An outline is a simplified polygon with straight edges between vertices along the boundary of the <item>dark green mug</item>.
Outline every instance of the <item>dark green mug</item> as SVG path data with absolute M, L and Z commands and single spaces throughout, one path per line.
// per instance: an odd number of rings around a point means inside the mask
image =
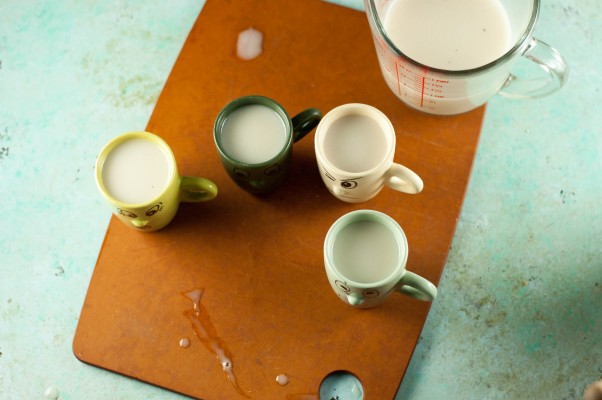
M 319 110 L 312 108 L 302 111 L 291 119 L 285 109 L 274 100 L 263 96 L 253 95 L 238 98 L 229 103 L 219 112 L 214 125 L 214 141 L 221 161 L 227 173 L 238 186 L 253 194 L 262 194 L 272 191 L 281 184 L 285 177 L 292 159 L 292 145 L 304 137 L 320 122 L 322 115 Z

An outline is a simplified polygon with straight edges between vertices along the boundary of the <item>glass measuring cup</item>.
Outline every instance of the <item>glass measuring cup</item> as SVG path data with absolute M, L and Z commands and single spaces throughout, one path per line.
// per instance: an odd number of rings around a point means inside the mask
M 411 107 L 430 114 L 451 115 L 469 111 L 480 106 L 497 93 L 504 96 L 514 98 L 536 98 L 548 95 L 560 89 L 568 77 L 568 68 L 562 56 L 554 48 L 531 36 L 539 12 L 540 0 L 499 0 L 502 10 L 507 14 L 510 34 L 510 49 L 498 58 L 484 65 L 469 69 L 453 70 L 438 68 L 423 64 L 409 57 L 395 45 L 385 30 L 385 21 L 395 2 L 412 0 L 364 0 L 366 12 L 374 41 L 379 62 L 385 81 L 398 98 Z M 531 76 L 520 77 L 510 72 L 521 57 L 537 65 L 540 69 L 534 68 L 539 73 L 526 73 Z M 427 32 L 417 31 L 412 36 L 412 40 L 421 40 Z M 466 18 L 479 18 L 479 15 L 467 15 Z M 435 0 L 429 7 L 437 7 Z

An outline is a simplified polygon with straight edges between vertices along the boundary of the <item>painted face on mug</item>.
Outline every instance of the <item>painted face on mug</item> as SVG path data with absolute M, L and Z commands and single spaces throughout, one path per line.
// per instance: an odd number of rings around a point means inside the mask
M 279 175 L 284 174 L 285 170 L 281 164 L 277 163 L 262 169 L 257 169 L 255 170 L 236 167 L 231 170 L 230 175 L 234 181 L 238 183 L 241 187 L 245 188 L 251 192 L 259 192 L 263 191 L 265 187 L 272 184 L 273 179 L 278 179 Z M 267 177 L 271 180 L 266 180 Z
M 363 177 L 357 177 L 345 179 L 339 179 L 335 178 L 332 174 L 328 172 L 326 168 L 322 164 L 323 173 L 324 177 L 332 184 L 328 188 L 334 195 L 351 199 L 359 198 L 355 192 L 355 189 L 358 189 L 360 182 Z
M 117 209 L 117 213 L 125 217 L 130 218 L 132 223 L 137 229 L 144 230 L 148 230 L 152 229 L 152 217 L 163 210 L 163 203 L 159 202 L 148 209 L 144 214 L 145 218 L 144 219 L 140 218 L 137 214 L 131 211 L 119 208 Z
M 235 167 L 232 171 L 235 177 L 241 180 L 249 180 L 253 179 L 254 172 L 243 168 Z M 281 172 L 283 168 L 280 164 L 274 164 L 264 169 L 259 175 L 274 176 Z M 259 174 L 256 171 L 255 174 Z
M 346 282 L 339 280 L 335 280 L 335 285 L 338 291 L 340 292 L 339 297 L 345 298 L 347 295 L 351 294 L 352 290 Z M 377 289 L 370 288 L 368 289 L 364 289 L 361 294 L 361 298 L 373 298 L 378 297 L 380 293 Z

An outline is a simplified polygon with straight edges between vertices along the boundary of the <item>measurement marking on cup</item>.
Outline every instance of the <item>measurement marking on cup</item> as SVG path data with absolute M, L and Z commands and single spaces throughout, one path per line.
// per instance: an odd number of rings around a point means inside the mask
M 428 72 L 428 68 L 424 68 L 424 70 L 422 78 L 421 96 L 421 100 L 420 105 L 422 108 L 424 105 L 425 85 L 426 76 Z
M 398 90 L 398 95 L 401 95 L 401 82 L 399 72 L 399 64 L 397 63 L 395 63 L 396 70 L 396 74 Z
M 424 92 L 425 82 L 425 78 L 423 75 L 422 80 L 421 95 L 421 99 L 420 106 L 423 107 L 424 103 Z

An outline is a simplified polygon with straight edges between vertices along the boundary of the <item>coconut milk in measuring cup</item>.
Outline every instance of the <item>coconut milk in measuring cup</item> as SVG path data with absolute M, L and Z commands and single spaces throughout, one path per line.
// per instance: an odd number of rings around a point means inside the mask
M 433 114 L 448 115 L 463 113 L 480 106 L 497 93 L 513 98 L 538 98 L 552 93 L 561 88 L 569 75 L 565 61 L 555 49 L 531 36 L 539 12 L 540 0 L 364 0 L 366 10 L 382 73 L 390 89 L 406 104 L 421 111 Z M 522 58 L 539 66 L 540 75 L 520 77 L 512 73 L 515 62 Z

